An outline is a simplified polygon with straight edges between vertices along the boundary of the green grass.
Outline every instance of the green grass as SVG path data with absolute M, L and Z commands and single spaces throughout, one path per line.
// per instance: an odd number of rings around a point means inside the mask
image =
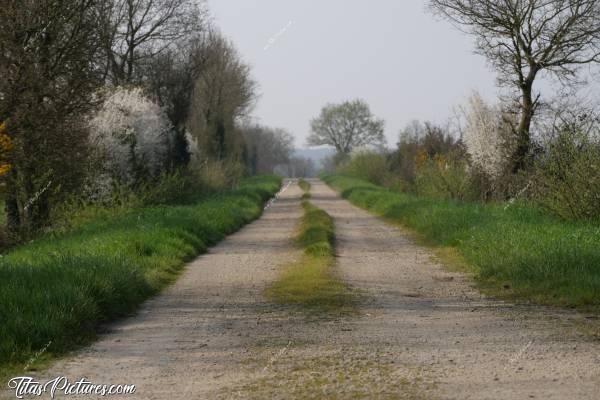
M 334 226 L 332 218 L 324 211 L 312 205 L 307 201 L 303 201 L 304 213 L 296 240 L 297 244 L 303 251 L 302 260 L 285 268 L 280 276 L 267 291 L 267 296 L 276 303 L 298 306 L 307 311 L 320 313 L 337 312 L 350 312 L 356 303 L 357 294 L 338 278 L 334 270 L 335 265 L 334 246 Z
M 302 178 L 301 177 L 298 181 L 299 188 L 300 187 L 303 191 L 302 200 L 309 200 L 311 197 L 310 191 L 311 187 L 311 184 Z
M 600 226 L 590 223 L 578 223 L 559 220 L 533 207 L 522 204 L 514 204 L 507 208 L 505 204 L 484 204 L 434 200 L 388 190 L 358 179 L 337 175 L 323 176 L 323 180 L 356 205 L 410 229 L 415 232 L 428 243 L 445 249 L 452 248 L 475 274 L 483 290 L 491 294 L 523 299 L 546 304 L 597 309 L 600 304 Z
M 246 180 L 235 190 L 206 198 L 193 205 L 169 206 L 135 209 L 116 218 L 97 219 L 58 237 L 45 238 L 17 248 L 0 258 L 0 370 L 21 367 L 34 355 L 50 343 L 44 357 L 61 354 L 93 339 L 99 323 L 127 315 L 136 309 L 139 304 L 175 279 L 185 263 L 242 226 L 261 215 L 264 202 L 278 190 L 281 180 L 276 177 L 257 177 Z
M 305 192 L 309 192 L 311 188 L 311 186 L 309 182 L 302 178 L 301 177 L 298 181 L 298 184 L 301 189 Z

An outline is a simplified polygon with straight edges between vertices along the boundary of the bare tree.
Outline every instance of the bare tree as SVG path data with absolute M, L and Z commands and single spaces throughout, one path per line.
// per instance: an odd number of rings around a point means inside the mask
M 600 0 L 429 0 L 433 10 L 460 27 L 465 27 L 469 33 L 475 36 L 477 49 L 479 53 L 485 56 L 498 71 L 500 83 L 515 88 L 519 93 L 520 118 L 516 131 L 518 138 L 518 145 L 513 158 L 513 172 L 522 169 L 526 165 L 531 146 L 530 129 L 540 95 L 534 96 L 533 86 L 536 79 L 543 70 L 561 79 L 574 79 L 577 75 L 578 67 L 584 64 L 600 61 Z
M 344 156 L 348 156 L 355 147 L 367 145 L 381 145 L 384 141 L 384 121 L 373 116 L 368 105 L 365 101 L 358 99 L 338 104 L 328 104 L 322 110 L 319 116 L 311 121 L 311 134 L 308 139 L 308 145 L 330 145 L 335 147 L 339 155 Z
M 165 111 L 173 127 L 174 131 L 170 142 L 168 168 L 172 171 L 182 168 L 188 164 L 190 157 L 190 149 L 186 138 L 187 126 L 192 106 L 192 97 L 197 80 L 200 78 L 210 59 L 209 54 L 205 46 L 208 36 L 208 32 L 200 34 L 196 33 L 189 37 L 184 38 L 177 43 L 146 62 L 142 65 L 143 85 L 148 92 Z
M 292 157 L 289 161 L 287 165 L 287 176 L 296 178 L 296 177 L 300 178 L 315 177 L 317 170 L 315 163 L 312 159 L 304 157 Z
M 130 83 L 136 78 L 137 68 L 181 39 L 192 35 L 203 30 L 206 11 L 197 0 L 102 0 L 101 13 L 101 21 L 103 25 L 104 41 L 104 49 L 106 53 L 106 73 L 111 76 L 113 83 L 117 84 Z
M 250 174 L 254 175 L 261 173 L 273 173 L 276 166 L 289 163 L 293 148 L 293 138 L 290 133 L 282 129 L 265 127 L 257 124 L 242 126 L 240 129 L 245 141 L 246 149 L 246 161 Z
M 192 106 L 187 126 L 191 135 L 196 142 L 202 158 L 210 158 L 218 160 L 242 157 L 243 139 L 236 128 L 236 122 L 247 114 L 251 109 L 254 103 L 256 85 L 250 76 L 250 67 L 242 61 L 232 44 L 216 32 L 211 32 L 204 44 L 203 51 L 207 59 L 201 72 L 196 80 L 192 100 Z
M 4 121 L 12 146 L 9 156 L 10 171 L 7 178 L 7 191 L 6 208 L 8 225 L 11 231 L 25 233 L 38 229 L 48 222 L 52 205 L 66 192 L 76 189 L 80 181 L 87 148 L 87 133 L 81 115 L 87 112 L 93 104 L 92 94 L 100 83 L 102 74 L 94 67 L 100 45 L 96 0 L 6 0 L 0 9 L 0 77 L 0 121 Z

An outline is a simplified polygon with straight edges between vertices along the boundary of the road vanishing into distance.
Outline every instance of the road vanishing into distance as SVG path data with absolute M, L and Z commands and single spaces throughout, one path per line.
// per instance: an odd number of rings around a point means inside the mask
M 136 385 L 135 395 L 108 397 L 132 399 L 443 399 L 600 399 L 600 342 L 583 334 L 579 328 L 585 321 L 585 316 L 572 311 L 503 302 L 482 296 L 469 276 L 443 269 L 429 249 L 415 244 L 405 233 L 347 202 L 319 180 L 310 180 L 313 204 L 327 211 L 334 219 L 336 231 L 336 274 L 364 295 L 356 313 L 332 315 L 307 314 L 293 308 L 270 303 L 263 293 L 284 267 L 300 257 L 300 250 L 294 246 L 293 238 L 302 215 L 300 187 L 294 181 L 266 211 L 261 218 L 232 235 L 188 265 L 176 283 L 143 305 L 137 314 L 107 327 L 96 343 L 54 364 L 49 370 L 37 373 L 43 381 L 62 375 L 74 380 L 84 377 L 94 383 Z M 4 391 L 0 395 L 15 399 L 14 392 Z

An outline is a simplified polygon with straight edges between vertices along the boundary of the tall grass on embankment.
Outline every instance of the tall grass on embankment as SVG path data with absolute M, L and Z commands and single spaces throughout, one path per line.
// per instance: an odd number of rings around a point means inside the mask
M 412 230 L 428 243 L 451 251 L 474 272 L 482 288 L 489 293 L 530 300 L 545 304 L 569 306 L 600 306 L 600 226 L 590 223 L 561 221 L 527 205 L 484 204 L 437 200 L 391 191 L 358 179 L 337 175 L 323 176 L 324 181 L 356 205 Z
M 357 299 L 356 293 L 345 284 L 337 275 L 334 270 L 335 266 L 334 245 L 334 224 L 332 218 L 324 211 L 303 200 L 302 205 L 304 212 L 295 242 L 303 251 L 300 261 L 286 267 L 275 282 L 267 290 L 267 296 L 276 303 L 297 306 L 308 312 L 324 313 L 333 312 L 337 313 L 352 311 Z
M 261 215 L 264 203 L 280 188 L 281 180 L 276 177 L 256 177 L 244 181 L 237 189 L 217 195 L 211 195 L 191 205 L 150 207 L 135 209 L 111 219 L 98 219 L 87 223 L 70 232 L 51 238 L 43 238 L 33 243 L 16 248 L 0 259 L 0 370 L 25 364 L 32 356 L 44 349 L 44 357 L 66 351 L 93 338 L 99 323 L 126 315 L 131 312 L 143 301 L 174 280 L 184 264 L 245 224 Z

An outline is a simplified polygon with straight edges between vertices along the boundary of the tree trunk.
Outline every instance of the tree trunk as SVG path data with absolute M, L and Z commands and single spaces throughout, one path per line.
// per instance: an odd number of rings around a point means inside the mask
M 20 230 L 21 220 L 16 195 L 13 187 L 7 187 L 7 196 L 5 202 L 6 228 L 11 238 L 17 236 Z
M 225 136 L 226 134 L 226 130 L 224 122 L 220 118 L 217 123 L 216 132 L 216 139 L 217 151 L 216 158 L 219 160 L 224 160 L 226 157 L 226 140 Z
M 50 220 L 50 205 L 48 197 L 45 193 L 38 192 L 39 196 L 32 198 L 29 202 L 26 214 L 28 214 L 29 223 L 27 227 L 25 227 L 28 235 L 33 235 L 48 225 Z
M 135 55 L 133 46 L 131 46 L 128 52 L 127 57 L 127 73 L 126 82 L 131 84 L 133 75 L 134 59 Z
M 253 176 L 258 174 L 258 150 L 256 145 L 253 145 L 253 149 L 252 149 L 250 161 L 251 167 L 251 173 Z
M 517 146 L 513 158 L 513 173 L 516 173 L 527 167 L 531 143 L 530 134 L 530 128 L 535 110 L 535 106 L 532 93 L 533 87 L 533 81 L 535 76 L 533 73 L 521 87 L 522 92 L 521 115 L 518 127 L 517 128 Z

